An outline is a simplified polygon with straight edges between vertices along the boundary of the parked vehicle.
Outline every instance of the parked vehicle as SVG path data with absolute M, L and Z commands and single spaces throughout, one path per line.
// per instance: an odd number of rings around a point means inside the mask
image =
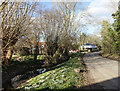
M 79 51 L 78 49 L 76 49 L 68 51 L 71 53 L 75 53 Z
M 81 46 L 81 49 L 85 50 L 86 49 L 91 51 L 95 51 L 97 48 L 94 44 L 88 43 L 86 44 Z

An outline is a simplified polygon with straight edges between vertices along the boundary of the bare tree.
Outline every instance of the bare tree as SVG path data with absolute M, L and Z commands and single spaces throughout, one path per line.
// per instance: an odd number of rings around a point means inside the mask
M 3 64 L 7 65 L 10 61 L 12 56 L 12 51 L 14 47 L 14 46 L 20 37 L 22 37 L 23 34 L 26 30 L 28 25 L 30 25 L 30 22 L 29 23 L 25 21 L 30 21 L 31 17 L 33 13 L 35 7 L 35 3 L 30 3 L 32 4 L 25 2 L 2 2 L 1 7 L 0 5 L 1 19 L 1 28 L 2 44 L 2 60 Z
M 43 15 L 42 20 L 43 20 L 43 24 L 42 26 L 44 31 L 43 32 L 43 36 L 47 45 L 47 53 L 49 57 L 49 61 L 50 59 L 56 63 L 57 63 L 56 58 L 56 57 L 58 54 L 62 56 L 64 54 L 66 54 L 67 57 L 69 51 L 72 46 L 75 39 L 75 36 L 78 30 L 79 26 L 76 26 L 76 24 L 74 22 L 76 18 L 76 14 L 75 14 L 77 6 L 77 3 L 60 3 L 56 4 L 57 6 L 53 9 L 49 11 L 50 10 L 46 10 Z

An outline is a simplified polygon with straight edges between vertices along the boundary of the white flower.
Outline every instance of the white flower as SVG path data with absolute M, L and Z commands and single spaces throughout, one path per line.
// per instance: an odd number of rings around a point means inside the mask
M 48 77 L 44 78 L 46 79 L 50 78 Z
M 32 87 L 25 87 L 25 89 L 30 89 Z
M 64 77 L 64 75 L 61 76 Z
M 52 72 L 55 73 L 55 70 Z
M 36 83 L 31 86 L 34 87 L 34 88 L 40 86 L 38 85 Z
M 39 77 L 42 78 L 44 78 L 44 76 Z
M 52 85 L 51 87 L 48 88 L 53 89 Z
M 49 75 L 51 73 L 47 72 L 46 75 Z
M 30 82 L 34 79 L 30 79 L 25 82 Z
M 29 80 L 25 82 L 30 82 L 30 80 Z
M 39 80 L 40 83 L 45 81 L 43 80 Z
M 63 70 L 59 71 L 61 72 L 65 71 Z

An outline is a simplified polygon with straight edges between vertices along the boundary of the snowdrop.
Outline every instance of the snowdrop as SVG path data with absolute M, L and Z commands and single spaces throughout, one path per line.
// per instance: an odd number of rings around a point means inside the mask
M 45 81 L 43 80 L 39 80 L 40 83 Z
M 47 75 L 51 73 L 48 73 L 50 72 L 46 73 Z
M 27 81 L 27 82 L 31 82 L 32 79 L 28 80 Z
M 54 69 L 53 74 L 55 71 Z
M 39 77 L 42 79 L 45 77 L 43 76 Z
M 25 82 L 30 82 L 30 80 L 29 80 Z
M 34 88 L 40 86 L 38 85 L 36 83 L 31 86 L 34 87 Z
M 32 87 L 25 87 L 25 89 L 30 89 Z
M 52 85 L 51 87 L 48 88 L 53 89 Z
M 64 77 L 64 75 L 61 76 Z
M 59 71 L 61 72 L 65 71 L 63 70 Z
M 44 79 L 48 79 L 50 77 L 48 76 Z

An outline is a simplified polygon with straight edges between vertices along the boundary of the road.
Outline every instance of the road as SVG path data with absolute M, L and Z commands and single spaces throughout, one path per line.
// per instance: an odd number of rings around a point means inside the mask
M 118 67 L 120 67 L 120 63 L 118 61 L 112 60 L 105 58 L 104 58 L 98 54 L 101 52 L 92 52 L 94 53 L 89 53 L 84 56 L 84 60 L 88 70 L 89 76 L 89 77 L 91 80 L 91 85 L 94 84 L 96 84 L 102 87 L 106 90 L 111 89 L 117 90 L 119 89 L 120 91 L 120 87 L 119 88 L 118 84 L 120 85 L 120 74 L 119 76 L 120 71 Z M 119 83 L 118 81 L 119 78 Z

